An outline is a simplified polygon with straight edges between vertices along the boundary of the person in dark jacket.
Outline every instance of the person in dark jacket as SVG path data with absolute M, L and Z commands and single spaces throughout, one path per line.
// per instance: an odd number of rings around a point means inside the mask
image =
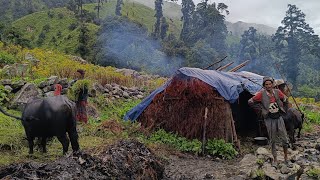
M 271 143 L 272 154 L 274 158 L 273 161 L 274 164 L 278 164 L 277 163 L 276 143 L 282 143 L 283 148 L 284 152 L 284 159 L 287 163 L 287 156 L 289 144 L 288 142 L 288 138 L 283 118 L 282 119 L 281 114 L 286 113 L 284 108 L 287 102 L 287 97 L 279 90 L 272 87 L 274 82 L 273 78 L 267 77 L 263 77 L 263 84 L 264 90 L 260 91 L 247 102 L 252 107 L 256 103 L 260 103 L 262 108 L 261 110 L 268 133 L 270 143 Z

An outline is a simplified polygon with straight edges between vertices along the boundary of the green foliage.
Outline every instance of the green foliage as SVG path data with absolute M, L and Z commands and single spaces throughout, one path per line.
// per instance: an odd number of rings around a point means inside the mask
M 4 51 L 1 51 L 0 49 L 0 64 L 5 65 L 9 64 L 13 64 L 15 62 L 15 58 L 14 55 L 8 53 Z
M 312 123 L 320 124 L 320 112 L 317 112 L 305 111 L 305 114 L 309 122 L 310 121 Z
M 103 111 L 103 116 L 100 118 L 103 119 L 119 119 L 117 120 L 123 119 L 124 115 L 131 109 L 141 102 L 141 100 L 122 100 L 112 101 L 102 95 L 99 95 L 99 96 L 95 98 L 89 99 L 92 103 L 96 104 L 96 106 L 101 107 L 101 108 Z
M 219 140 L 216 139 L 212 140 L 208 140 L 207 144 L 206 145 L 206 149 L 209 154 L 219 156 L 223 158 L 230 159 L 234 158 L 238 153 L 234 148 L 232 144 L 231 143 L 227 143 L 223 140 L 221 139 Z
M 317 98 L 315 99 L 320 100 L 320 87 L 313 87 L 309 85 L 305 84 L 306 85 L 300 86 L 298 88 L 297 94 L 301 97 L 308 97 Z
M 320 178 L 320 169 L 318 168 L 313 168 L 309 170 L 305 173 L 308 175 L 308 176 L 313 178 L 318 179 Z
M 201 152 L 201 143 L 200 141 L 195 139 L 193 140 L 189 140 L 183 137 L 181 137 L 176 134 L 169 133 L 162 129 L 159 129 L 159 130 L 155 132 L 150 136 L 149 140 L 152 142 L 154 142 L 166 144 L 171 146 L 181 151 L 186 152 L 190 152 L 195 153 L 197 154 Z
M 260 168 L 261 167 L 262 167 L 265 162 L 265 160 L 263 159 L 257 159 L 256 162 Z
M 24 130 L 22 126 L 21 122 L 15 119 L 8 117 L 5 115 L 1 113 L 0 114 L 0 146 L 1 152 L 4 148 L 5 149 L 13 151 L 16 151 L 22 148 L 22 146 L 25 146 L 25 144 L 21 142 L 23 140 L 24 134 Z M 10 111 L 10 114 L 17 114 L 17 112 Z
M 91 81 L 87 79 L 82 79 L 84 80 L 77 80 L 69 89 L 67 94 L 68 98 L 74 101 L 78 101 L 77 100 L 81 92 L 85 89 L 89 90 L 92 86 L 92 85 Z
M 2 85 L 0 85 L 0 105 L 2 105 L 2 104 L 10 101 L 9 97 L 10 91 L 6 90 L 4 86 Z

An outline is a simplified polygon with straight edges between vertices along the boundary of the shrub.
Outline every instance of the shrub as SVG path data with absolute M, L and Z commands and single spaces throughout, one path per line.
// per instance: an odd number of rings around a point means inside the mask
M 49 26 L 51 25 L 48 24 L 44 25 L 42 30 L 45 32 L 49 32 L 51 27 Z
M 9 54 L 3 51 L 0 51 L 0 64 L 13 64 L 15 61 L 15 57 L 11 54 Z
M 68 28 L 71 32 L 72 31 L 76 29 L 77 28 L 77 24 L 75 23 L 71 23 Z
M 309 170 L 309 172 L 308 170 L 306 174 L 310 177 L 317 179 L 320 179 L 320 169 L 316 168 L 313 168 Z
M 54 12 L 50 11 L 48 11 L 47 14 L 49 18 L 53 18 L 54 16 Z
M 230 159 L 234 158 L 238 153 L 234 148 L 232 144 L 231 143 L 227 143 L 223 140 L 222 139 L 218 140 L 214 139 L 212 140 L 208 140 L 208 141 L 205 148 L 209 154 L 219 156 L 223 158 Z
M 201 143 L 200 141 L 196 139 L 192 140 L 189 140 L 183 137 L 181 137 L 176 134 L 169 133 L 162 129 L 160 129 L 152 134 L 149 139 L 152 142 L 154 142 L 166 144 L 171 146 L 181 151 L 186 152 L 192 152 L 197 154 L 201 152 Z
M 5 103 L 10 101 L 9 97 L 8 97 L 10 93 L 9 91 L 5 89 L 3 85 L 0 85 L 0 103 L 1 105 Z
M 64 16 L 64 14 L 60 13 L 58 15 L 59 20 L 60 18 L 61 20 Z

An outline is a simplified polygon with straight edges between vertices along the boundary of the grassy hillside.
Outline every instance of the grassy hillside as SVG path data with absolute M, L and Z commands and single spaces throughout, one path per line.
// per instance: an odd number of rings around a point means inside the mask
M 43 11 L 31 14 L 24 17 L 14 22 L 12 25 L 20 31 L 26 39 L 30 40 L 33 47 L 40 47 L 52 49 L 56 49 L 61 51 L 73 53 L 75 51 L 78 40 L 79 33 L 79 29 L 77 21 L 73 12 L 70 11 L 65 8 L 58 8 L 53 10 L 47 11 Z M 98 26 L 92 24 L 88 24 L 88 28 L 90 29 L 90 34 L 92 38 L 94 35 L 98 30 Z M 40 38 L 40 34 L 44 34 L 44 39 L 42 43 L 39 42 Z M 91 37 L 89 44 L 93 44 L 94 42 Z M 73 23 L 74 28 L 70 28 Z
M 39 47 L 49 49 L 55 49 L 65 53 L 76 54 L 76 49 L 78 45 L 79 29 L 79 24 L 74 13 L 66 8 L 56 8 L 50 10 L 38 12 L 25 16 L 12 23 L 12 26 L 22 33 L 23 37 L 31 41 L 31 47 Z M 152 31 L 155 20 L 154 15 L 154 10 L 141 4 L 126 0 L 122 9 L 122 14 L 132 20 L 147 27 L 150 33 Z M 112 17 L 115 13 L 115 9 L 116 1 L 109 1 L 108 3 L 104 3 L 100 12 L 100 18 L 104 18 L 111 15 Z M 96 35 L 99 29 L 99 26 L 92 23 L 86 23 L 89 30 L 89 47 L 92 47 L 98 37 Z M 172 19 L 168 18 L 169 28 L 169 32 L 174 33 L 177 37 L 181 29 L 181 22 L 176 19 Z M 96 3 L 84 5 L 84 9 L 92 13 L 96 13 L 95 7 Z

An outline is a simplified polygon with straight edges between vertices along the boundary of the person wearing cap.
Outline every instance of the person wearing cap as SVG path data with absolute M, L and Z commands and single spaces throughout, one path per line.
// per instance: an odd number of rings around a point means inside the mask
M 274 88 L 274 79 L 270 77 L 263 77 L 263 90 L 259 91 L 258 93 L 248 100 L 248 105 L 252 106 L 257 103 L 260 103 L 262 108 L 261 111 L 268 132 L 273 158 L 273 163 L 278 164 L 277 158 L 276 147 L 276 143 L 282 143 L 284 154 L 284 159 L 287 163 L 287 156 L 289 144 L 288 142 L 288 138 L 284 122 L 280 114 L 286 113 L 284 108 L 284 104 L 287 103 L 287 97 L 279 90 Z

